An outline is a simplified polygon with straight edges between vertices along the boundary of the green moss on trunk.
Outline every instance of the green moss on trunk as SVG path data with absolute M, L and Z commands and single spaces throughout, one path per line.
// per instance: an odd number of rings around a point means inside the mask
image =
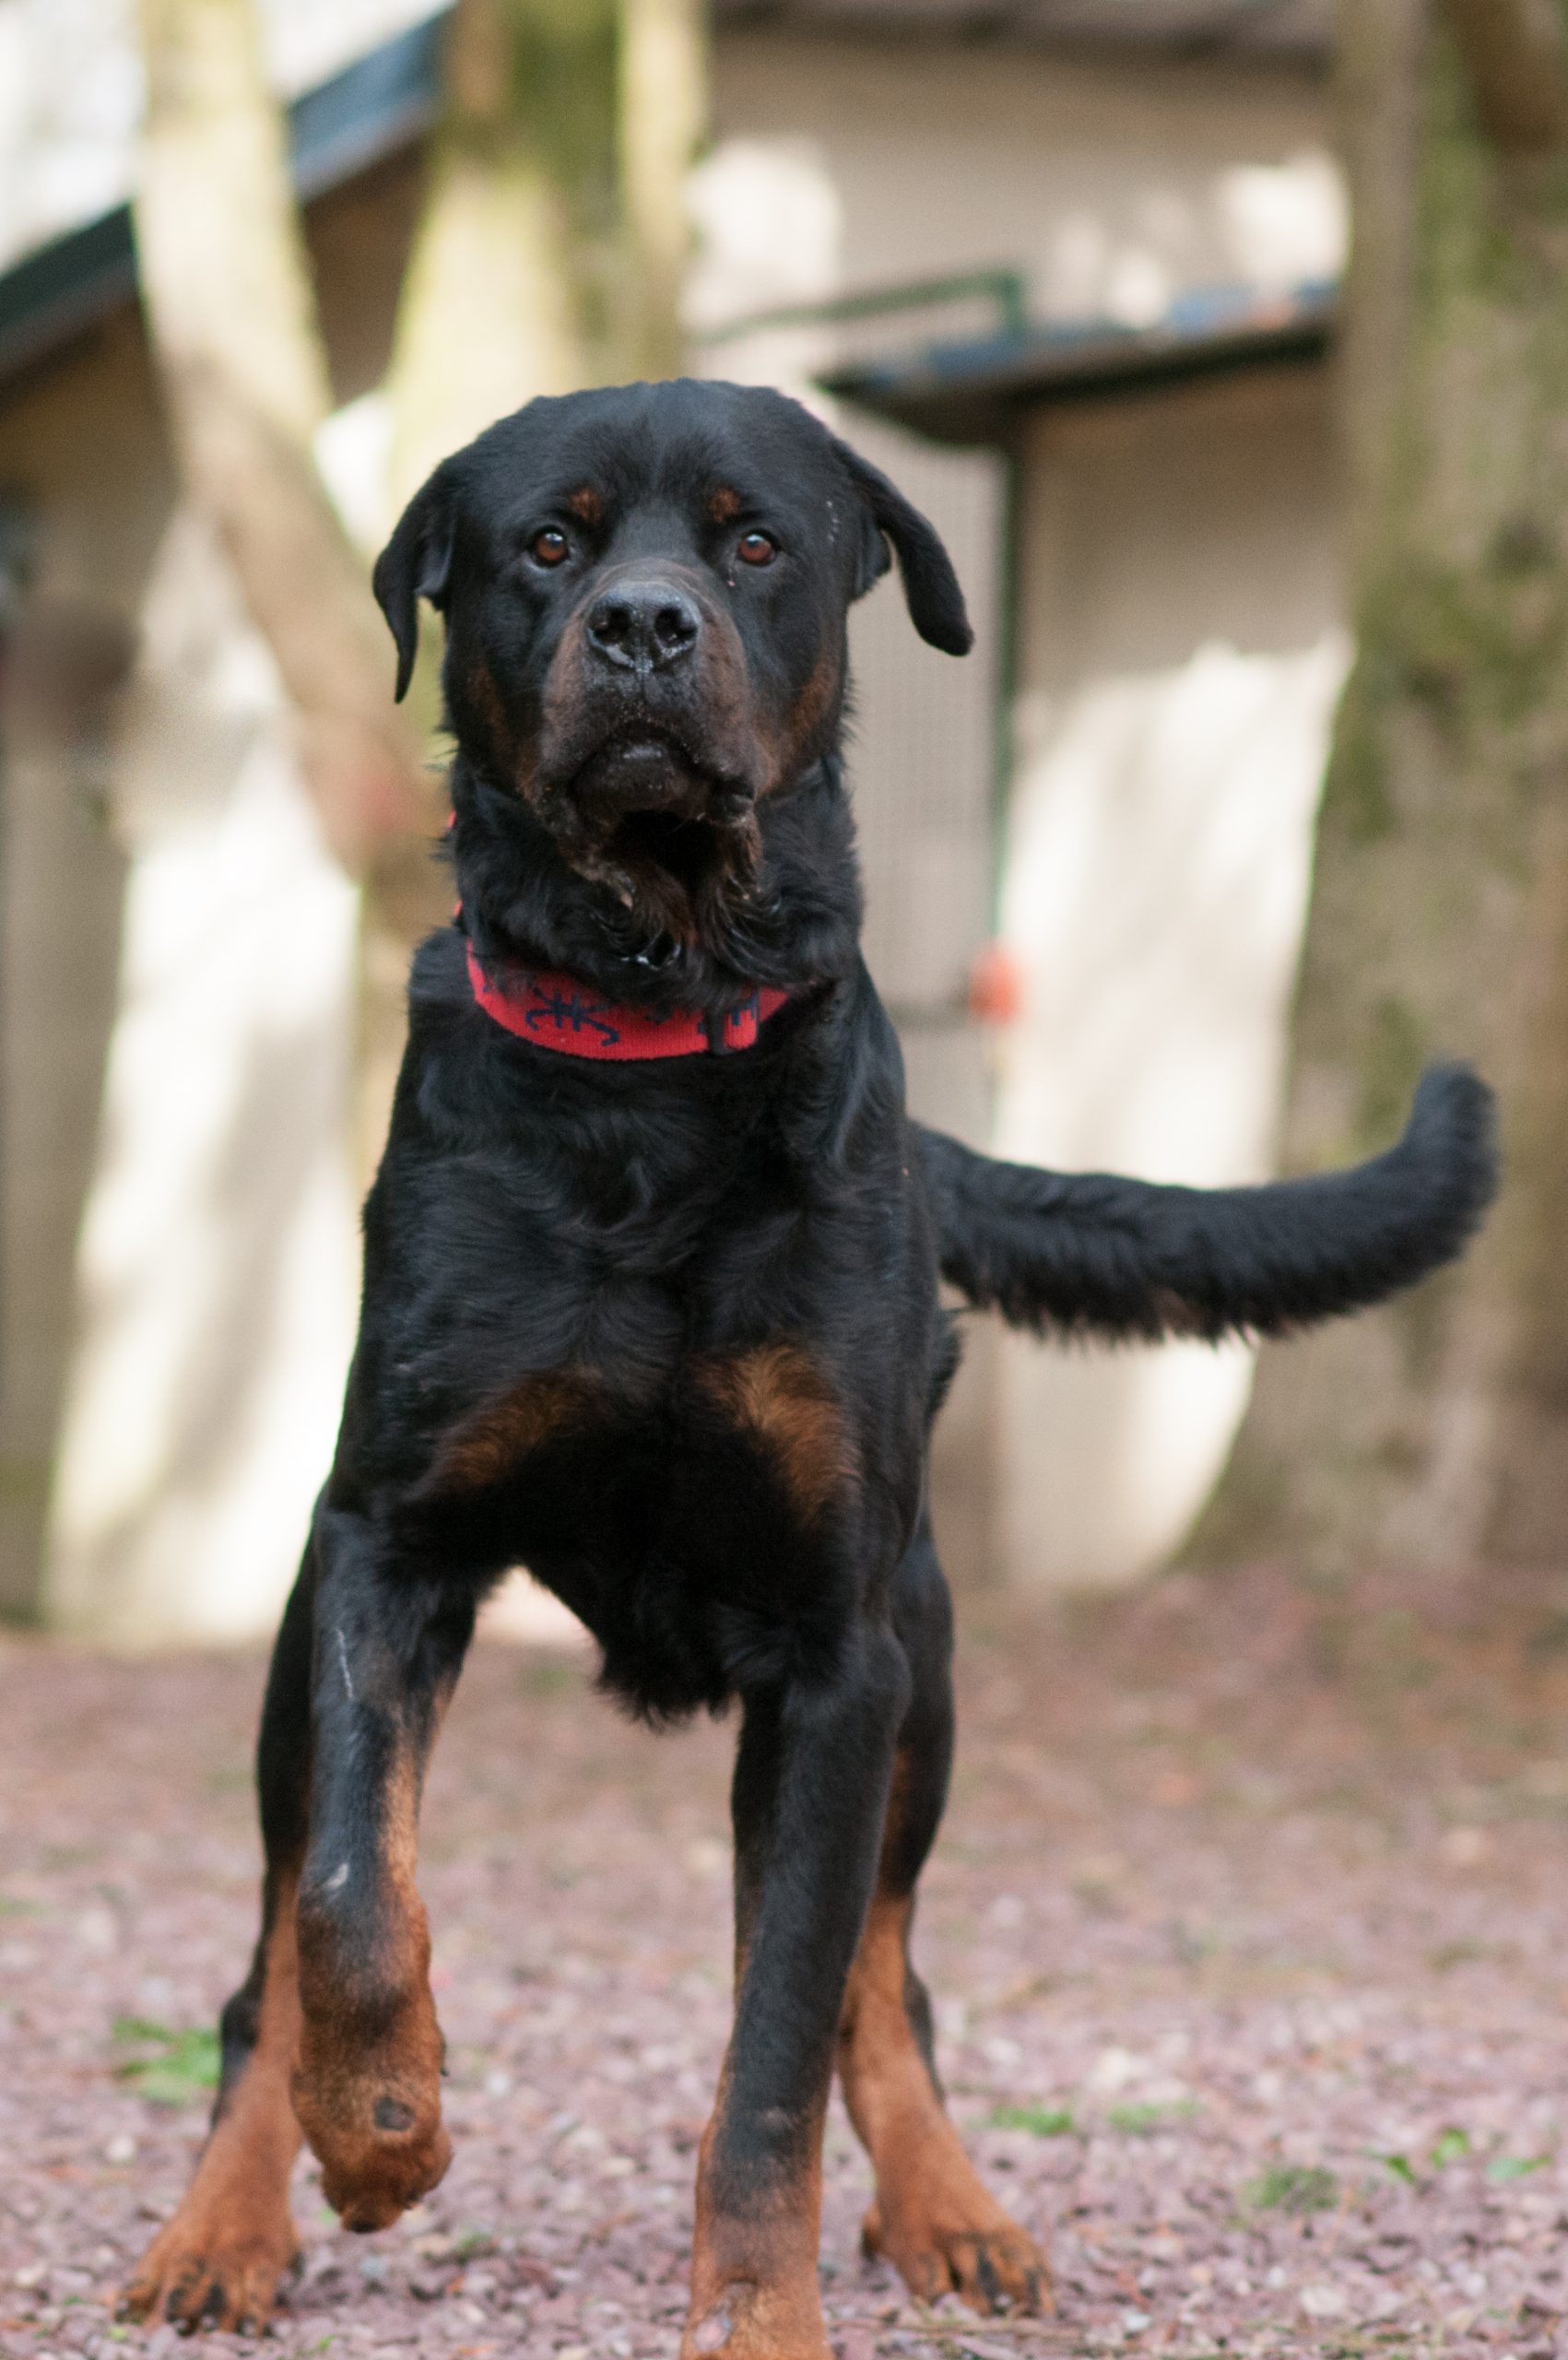
M 1376 1150 L 1398 1128 L 1418 1068 L 1432 1054 L 1470 1056 L 1500 1091 L 1507 1172 L 1506 1193 L 1485 1239 L 1464 1268 L 1379 1314 L 1266 1354 L 1234 1461 L 1197 1541 L 1205 1555 L 1285 1546 L 1312 1565 L 1339 1573 L 1371 1559 L 1555 1554 L 1568 1531 L 1568 165 L 1558 156 L 1504 159 L 1482 134 L 1452 40 L 1439 27 L 1421 54 L 1408 314 L 1395 399 L 1382 417 L 1348 419 L 1361 511 L 1351 518 L 1359 655 L 1339 714 L 1320 822 L 1314 899 L 1299 997 L 1286 1161 L 1300 1169 Z M 1353 185 L 1359 236 L 1386 250 L 1376 187 Z M 1356 339 L 1382 327 L 1356 317 L 1353 276 L 1347 393 L 1370 382 Z

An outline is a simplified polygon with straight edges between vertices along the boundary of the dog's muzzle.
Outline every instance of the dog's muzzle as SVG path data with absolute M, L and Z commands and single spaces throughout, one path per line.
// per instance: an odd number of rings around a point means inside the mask
M 699 585 L 667 564 L 636 560 L 600 582 L 566 631 L 546 705 L 546 724 L 532 798 L 567 859 L 584 874 L 599 879 L 676 938 L 691 938 L 705 922 L 750 891 L 761 849 L 757 807 L 760 770 L 743 656 L 731 626 L 705 607 Z

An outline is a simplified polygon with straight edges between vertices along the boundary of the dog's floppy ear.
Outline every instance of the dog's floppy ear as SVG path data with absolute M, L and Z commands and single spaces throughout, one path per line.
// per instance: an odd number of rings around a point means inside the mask
M 408 689 L 418 648 L 418 601 L 423 596 L 443 611 L 450 579 L 455 525 L 454 507 L 455 480 L 450 461 L 442 463 L 409 503 L 372 571 L 372 588 L 394 636 L 398 655 L 395 697 L 400 702 Z
M 966 655 L 974 642 L 962 593 L 950 560 L 936 530 L 880 470 L 834 437 L 834 450 L 849 475 L 861 502 L 866 527 L 853 596 L 862 596 L 889 569 L 888 542 L 896 554 L 910 617 L 923 640 L 953 656 Z

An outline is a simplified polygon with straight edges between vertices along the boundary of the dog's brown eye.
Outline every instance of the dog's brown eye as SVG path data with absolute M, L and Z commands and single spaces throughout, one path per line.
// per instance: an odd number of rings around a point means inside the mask
M 571 551 L 566 535 L 556 527 L 543 529 L 535 536 L 530 545 L 530 553 L 537 562 L 546 567 L 553 567 L 562 562 Z
M 737 544 L 737 555 L 747 564 L 759 567 L 770 564 L 778 553 L 778 544 L 767 533 L 752 530 L 742 536 Z

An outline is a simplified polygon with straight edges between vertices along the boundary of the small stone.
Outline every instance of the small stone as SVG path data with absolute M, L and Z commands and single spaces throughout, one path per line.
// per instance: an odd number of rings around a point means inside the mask
M 127 2132 L 119 2132 L 107 2142 L 103 2150 L 104 2159 L 112 2165 L 125 2165 L 134 2160 L 137 2151 L 136 2140 Z
M 1341 2316 L 1347 2308 L 1346 2297 L 1338 2289 L 1326 2284 L 1316 2283 L 1302 2287 L 1299 2297 L 1301 2307 L 1312 2318 L 1332 2318 Z
M 1095 2091 L 1113 2094 L 1123 2090 L 1142 2070 L 1141 2060 L 1130 2051 L 1119 2046 L 1110 2046 L 1102 2051 L 1091 2071 L 1088 2080 L 1089 2086 Z
M 77 1941 L 82 1948 L 97 1955 L 107 1956 L 116 1950 L 120 1940 L 118 1922 L 113 1913 L 104 1906 L 94 1906 L 83 1910 L 77 1918 L 75 1929 Z

